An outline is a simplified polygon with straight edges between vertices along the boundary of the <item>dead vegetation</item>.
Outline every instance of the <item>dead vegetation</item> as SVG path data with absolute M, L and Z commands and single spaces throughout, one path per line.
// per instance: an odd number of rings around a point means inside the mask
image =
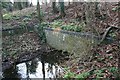
M 119 11 L 113 10 L 119 6 L 115 3 L 100 3 L 98 8 L 97 11 L 95 9 L 95 4 L 93 4 L 93 6 L 89 8 L 90 10 L 86 9 L 90 6 L 87 6 L 87 8 L 83 8 L 88 4 L 86 3 L 78 3 L 74 4 L 70 4 L 70 5 L 65 7 L 65 10 L 66 16 L 62 18 L 55 18 L 59 16 L 59 12 L 58 14 L 52 14 L 52 8 L 50 8 L 50 7 L 45 10 L 43 10 L 46 16 L 44 16 L 44 21 L 49 22 L 51 22 L 55 20 L 62 20 L 66 22 L 66 23 L 71 21 L 71 19 L 78 19 L 79 22 L 85 21 L 87 25 L 88 22 L 86 20 L 86 16 L 89 16 L 90 18 L 90 25 L 86 26 L 86 32 L 91 32 L 98 36 L 101 40 L 100 41 L 102 42 L 98 43 L 98 46 L 92 47 L 94 48 L 90 50 L 94 53 L 93 54 L 89 59 L 86 59 L 82 60 L 78 58 L 77 60 L 75 59 L 71 59 L 66 62 L 64 62 L 65 67 L 68 66 L 71 73 L 75 73 L 75 75 L 85 73 L 83 72 L 88 72 L 92 75 L 87 76 L 86 80 L 87 79 L 92 78 L 116 78 L 116 76 L 118 77 L 119 60 L 120 46 L 120 26 L 118 25 L 119 21 L 119 16 L 118 12 Z M 24 33 L 23 35 L 17 36 L 12 36 L 12 38 L 8 37 L 3 37 L 3 49 L 11 52 L 12 50 L 12 53 L 18 53 L 18 47 L 20 52 L 23 51 L 27 52 L 27 51 L 39 49 L 41 46 L 39 42 L 39 40 L 34 33 Z M 38 23 L 36 15 L 35 7 L 34 9 L 26 9 L 22 11 L 17 11 L 15 14 L 13 11 L 13 14 L 18 15 L 22 13 L 22 15 L 20 19 L 16 20 L 12 19 L 13 20 L 4 21 L 3 19 L 3 27 L 4 25 L 11 26 L 20 26 L 24 18 L 22 17 L 29 11 L 31 12 L 32 10 L 32 16 L 34 16 L 30 18 L 31 20 L 27 22 L 28 26 L 39 24 Z M 3 61 L 7 59 L 8 57 L 4 56 L 6 57 L 3 57 Z M 74 78 L 76 76 L 70 76 L 70 78 Z M 63 76 L 64 78 L 65 74 L 66 76 L 67 70 Z M 111 39 L 108 39 L 109 37 L 112 38 L 112 42 Z M 89 13 L 91 15 L 86 15 Z M 111 67 L 112 69 L 114 71 L 111 71 Z M 9 41 L 10 39 L 11 41 L 11 42 Z M 90 11 L 91 9 L 91 13 Z M 9 43 L 9 47 L 8 45 Z M 117 68 L 117 72 L 116 70 Z

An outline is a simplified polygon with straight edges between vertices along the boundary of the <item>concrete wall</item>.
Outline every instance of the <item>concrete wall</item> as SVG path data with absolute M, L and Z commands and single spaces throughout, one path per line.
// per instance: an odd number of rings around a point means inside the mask
M 87 34 L 74 32 L 62 31 L 55 31 L 51 29 L 46 29 L 45 31 L 47 42 L 50 46 L 59 50 L 63 50 L 67 51 L 71 53 L 75 53 L 76 56 L 81 56 L 89 53 L 90 49 L 94 46 L 92 45 L 95 45 L 97 41 L 98 40 L 94 38 L 94 36 Z

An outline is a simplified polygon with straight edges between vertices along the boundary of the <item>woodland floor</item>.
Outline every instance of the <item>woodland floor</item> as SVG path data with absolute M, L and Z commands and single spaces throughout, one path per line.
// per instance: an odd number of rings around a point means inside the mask
M 90 59 L 80 59 L 76 60 L 74 59 L 70 59 L 61 64 L 64 66 L 66 66 L 69 68 L 67 72 L 66 70 L 64 75 L 63 73 L 63 77 L 65 75 L 72 78 L 76 76 L 75 75 L 82 73 L 88 72 L 90 75 L 85 78 L 114 78 L 119 75 L 118 70 L 120 48 L 120 30 L 114 30 L 117 35 L 114 40 L 115 41 L 108 43 L 104 43 L 97 45 L 99 46 L 92 47 L 94 48 L 90 50 L 94 53 L 88 58 Z M 11 37 L 9 36 L 3 36 L 3 51 L 10 52 L 12 52 L 8 54 L 10 55 L 4 55 L 4 52 L 3 55 L 3 62 L 11 61 L 10 63 L 12 63 L 12 61 L 16 60 L 17 60 L 20 54 L 15 56 L 15 58 L 13 55 L 19 52 L 22 56 L 23 54 L 21 53 L 30 52 L 30 51 L 33 52 L 37 49 L 37 50 L 41 48 L 41 46 L 42 46 L 36 33 L 32 32 L 27 32 L 20 35 L 15 35 Z M 20 11 L 16 11 L 12 13 L 9 13 L 17 17 L 8 20 L 3 20 L 3 26 L 4 30 L 6 28 L 16 27 L 14 28 L 20 27 L 25 25 L 31 27 L 32 27 L 38 24 L 37 15 L 36 16 L 36 11 L 35 7 L 30 8 L 24 9 Z M 76 8 L 75 6 L 71 4 L 70 6 L 65 7 L 66 17 L 62 18 L 62 20 L 68 22 L 70 21 L 68 20 L 75 19 L 74 13 L 70 13 L 73 12 L 74 12 L 74 8 Z M 45 15 L 48 15 L 44 17 L 44 21 L 51 22 L 55 17 L 59 15 L 60 14 L 52 14 L 52 10 L 49 6 L 46 10 Z M 107 27 L 98 27 L 98 31 L 102 33 L 99 34 L 103 34 L 103 33 Z M 74 73 L 74 75 L 67 75 L 70 73 Z M 46 47 L 46 43 L 44 48 L 45 49 Z M 50 50 L 48 46 L 47 45 L 49 51 Z M 82 6 L 78 6 L 76 7 L 80 7 Z M 11 55 L 12 53 L 12 57 Z M 12 60 L 13 58 L 14 60 Z

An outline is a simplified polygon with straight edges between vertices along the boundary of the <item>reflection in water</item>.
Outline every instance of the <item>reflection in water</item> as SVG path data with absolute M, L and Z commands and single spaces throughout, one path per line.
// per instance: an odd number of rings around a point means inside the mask
M 17 73 L 21 74 L 21 79 L 22 78 L 27 78 L 27 73 L 26 72 L 27 68 L 25 63 L 20 63 L 22 64 L 17 65 L 18 71 Z M 21 72 L 22 72 L 23 73 L 21 73 Z
M 45 58 L 42 54 L 41 56 L 41 59 L 42 67 L 43 79 L 44 80 L 45 80 Z
M 45 80 L 45 78 L 58 78 L 58 74 L 62 73 L 63 72 L 61 68 L 60 67 L 59 65 L 58 67 L 59 61 L 62 61 L 60 60 L 64 58 L 63 57 L 68 56 L 68 55 L 66 52 L 64 56 L 62 52 L 62 55 L 60 50 L 58 54 L 58 50 L 57 53 L 51 54 L 53 53 L 45 55 L 41 55 L 34 59 L 28 62 L 22 63 L 15 66 L 17 68 L 12 68 L 3 72 L 3 77 L 6 78 L 18 78 L 18 80 L 20 80 L 24 78 L 26 78 L 28 80 L 31 78 L 43 78 L 43 80 Z
M 28 78 L 29 75 L 29 78 L 44 78 L 42 79 L 47 78 L 55 78 L 56 74 L 59 73 L 59 70 L 62 72 L 59 66 L 58 65 L 54 66 L 55 65 L 51 65 L 48 63 L 41 63 L 41 61 L 36 62 L 38 63 L 38 65 L 36 69 L 36 72 L 31 73 L 26 69 L 30 69 L 31 66 L 34 66 L 32 65 L 27 68 L 26 64 L 24 63 L 17 65 L 18 69 L 18 73 L 22 75 L 20 76 L 23 78 Z M 43 67 L 44 67 L 44 68 L 43 69 Z M 57 69 L 56 70 L 56 68 L 57 68 Z
M 26 62 L 27 68 L 27 69 L 29 72 L 30 73 L 35 73 L 36 71 L 36 69 L 38 65 L 38 59 L 37 58 L 29 62 Z
M 43 60 L 42 63 L 42 70 L 43 76 L 43 80 L 45 80 L 45 64 Z

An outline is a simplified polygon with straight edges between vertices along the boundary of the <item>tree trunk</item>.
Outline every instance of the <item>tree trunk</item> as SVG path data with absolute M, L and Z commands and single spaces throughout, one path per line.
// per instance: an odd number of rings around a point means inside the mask
M 3 20 L 2 11 L 2 2 L 0 2 L 0 17 L 1 21 Z M 2 24 L 3 23 L 1 23 L 1 24 Z M 1 29 L 0 28 L 0 30 L 1 30 Z
M 58 13 L 58 11 L 56 5 L 56 0 L 54 0 L 52 3 L 53 14 L 54 13 Z
M 27 0 L 27 2 L 25 2 L 25 6 L 26 8 L 29 7 L 29 1 Z
M 70 5 L 70 0 L 68 1 L 68 5 Z
M 22 4 L 22 2 L 15 2 L 17 0 L 14 0 L 14 5 L 14 9 L 22 10 L 23 9 Z
M 40 7 L 39 0 L 37 2 L 37 6 L 38 18 L 39 22 L 41 22 L 42 21 L 40 11 Z
M 45 3 L 47 7 L 47 0 L 45 0 Z
M 0 0 L 0 38 L 1 36 L 0 41 L 2 41 L 2 22 L 3 18 L 2 11 L 2 2 Z M 0 54 L 0 62 L 2 62 L 1 59 L 2 61 L 1 57 L 2 59 L 2 54 Z M 2 48 L 2 44 L 0 42 L 0 48 Z M 0 66 L 0 71 L 1 73 L 2 69 Z M 0 63 L 1 66 L 3 64 L 1 63 Z M 0 52 L 2 53 L 1 50 Z M 1 74 L 0 76 L 1 78 Z
M 29 2 L 22 2 L 22 7 L 25 8 L 29 7 Z
M 64 0 L 59 0 L 60 8 L 60 13 L 61 17 L 65 17 L 66 13 L 65 15 L 64 6 Z
M 31 8 L 33 5 L 32 0 L 31 0 L 30 5 Z
M 18 2 L 18 9 L 21 10 L 23 9 L 22 4 L 21 2 Z

